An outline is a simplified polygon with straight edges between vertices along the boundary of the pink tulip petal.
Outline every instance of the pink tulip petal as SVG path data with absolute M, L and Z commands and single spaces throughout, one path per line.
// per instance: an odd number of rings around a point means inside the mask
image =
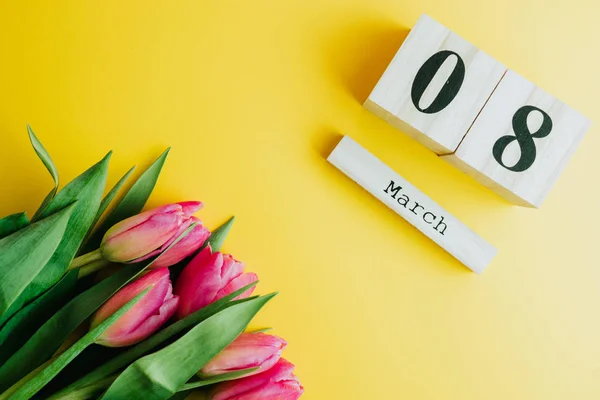
M 216 296 L 214 300 L 215 301 L 228 295 L 258 280 L 257 274 L 253 273 L 244 273 L 233 280 L 219 291 Z M 243 299 L 251 296 L 255 289 L 255 285 L 240 295 L 235 298 L 235 300 Z
M 189 201 L 185 202 L 182 202 L 176 203 L 181 206 L 182 210 L 183 213 L 186 218 L 192 216 L 194 213 L 203 208 L 203 203 L 198 201 Z
M 223 255 L 223 264 L 221 270 L 221 276 L 222 286 L 226 285 L 239 276 L 243 273 L 244 267 L 244 263 L 237 261 L 233 256 L 226 254 L 228 255 Z
M 222 400 L 241 399 L 244 397 L 238 397 L 255 390 L 259 390 L 267 385 L 271 383 L 280 382 L 288 380 L 293 380 L 297 382 L 297 380 L 293 375 L 294 365 L 285 359 L 281 358 L 271 369 L 256 375 L 218 384 L 214 389 L 211 400 Z M 299 389 L 301 390 L 301 385 Z
M 220 252 L 213 253 L 209 245 L 190 261 L 177 280 L 175 287 L 175 294 L 180 297 L 180 305 L 175 316 L 180 319 L 200 309 L 214 301 L 215 296 L 221 287 L 220 271 L 223 263 L 223 256 Z
M 155 285 L 169 276 L 169 270 L 165 268 L 163 269 L 157 269 L 128 284 L 121 289 L 99 308 L 94 315 L 92 322 L 92 327 L 96 326 L 103 321 L 136 296 L 147 288 Z M 163 298 L 169 290 L 165 286 L 165 290 L 162 294 Z M 143 299 L 146 299 L 153 290 L 150 290 Z M 139 302 L 134 308 L 138 306 Z
M 269 369 L 279 361 L 283 350 L 287 344 L 284 340 L 276 336 L 262 333 L 243 333 L 201 370 L 203 376 L 212 376 L 251 368 L 260 367 L 257 371 L 253 372 L 247 376 L 255 375 Z
M 150 291 L 135 305 L 101 335 L 98 341 L 105 343 L 110 343 L 112 338 L 117 338 L 125 336 L 133 331 L 142 324 L 147 319 L 158 312 L 167 297 L 172 296 L 171 289 L 171 283 L 169 277 L 169 272 L 167 268 L 162 268 L 154 270 L 137 280 L 127 285 L 119 291 L 112 297 L 97 311 L 92 320 L 91 327 L 95 327 L 140 293 L 144 291 L 146 288 L 151 287 Z
M 119 222 L 109 229 L 105 235 L 105 236 L 112 237 L 131 229 L 145 222 L 153 216 L 160 214 L 176 214 L 183 215 L 182 205 L 176 203 L 174 204 L 170 204 L 152 209 L 138 214 Z
M 269 399 L 274 400 L 297 400 L 303 394 L 304 390 L 298 381 L 294 380 L 269 383 L 263 387 L 252 390 L 239 395 L 228 398 L 227 400 L 265 400 Z
M 210 236 L 210 231 L 202 225 L 201 221 L 195 217 L 191 217 L 190 219 L 192 223 L 196 222 L 197 224 L 192 231 L 170 249 L 160 256 L 152 266 L 152 268 L 165 267 L 171 266 L 181 261 L 195 252 L 203 245 Z M 188 227 L 177 233 L 174 237 L 177 238 Z
M 149 337 L 155 332 L 171 318 L 177 310 L 179 299 L 177 296 L 173 296 L 160 307 L 157 314 L 151 316 L 140 325 L 129 333 L 119 336 L 110 337 L 107 342 L 101 339 L 96 342 L 109 347 L 122 347 L 131 345 L 139 342 Z
M 166 242 L 161 246 L 160 250 L 163 251 L 167 248 L 192 225 L 192 223 L 201 221 L 198 218 L 194 217 L 190 217 L 190 218 L 183 220 L 177 232 Z M 188 237 L 191 232 L 189 232 L 184 238 Z M 182 239 L 178 244 L 181 243 Z M 195 219 L 196 221 L 193 220 Z
M 162 247 L 160 248 L 152 251 L 144 256 L 129 261 L 123 262 L 121 263 L 130 264 L 139 263 L 154 257 L 158 255 L 162 252 Z M 149 267 L 151 268 L 156 264 L 152 264 L 153 265 Z
M 110 261 L 125 262 L 137 259 L 146 255 L 150 252 L 159 248 L 173 236 L 179 229 L 182 223 L 181 216 L 174 214 L 157 214 L 152 216 L 143 223 L 115 236 L 109 238 L 105 237 L 101 246 L 103 257 Z
M 162 253 L 166 249 L 180 236 L 185 232 L 193 222 L 191 218 L 190 219 L 184 220 L 181 224 L 176 232 L 165 242 L 157 249 L 141 257 L 130 262 L 137 263 L 148 259 L 158 255 Z M 152 267 L 156 267 L 156 263 L 154 263 Z M 169 264 L 164 266 L 170 266 Z M 186 237 L 189 236 L 190 232 Z

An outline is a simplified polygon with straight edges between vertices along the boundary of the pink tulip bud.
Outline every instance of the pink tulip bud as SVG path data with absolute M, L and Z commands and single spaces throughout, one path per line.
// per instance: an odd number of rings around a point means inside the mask
M 256 375 L 269 369 L 278 362 L 285 347 L 288 343 L 277 336 L 269 335 L 262 333 L 243 333 L 199 372 L 202 377 L 208 377 L 242 370 L 252 368 L 259 368 L 256 370 L 246 376 Z
M 151 268 L 169 267 L 176 264 L 195 252 L 203 245 L 210 236 L 210 232 L 197 217 L 191 216 L 181 227 L 178 233 L 174 234 L 175 239 L 181 235 L 184 231 L 188 229 L 191 224 L 196 223 L 196 225 L 188 234 L 172 247 L 166 251 L 152 264 Z M 171 243 L 164 245 L 158 250 L 143 258 L 146 259 L 158 254 L 160 254 L 162 248 L 168 247 Z
M 98 337 L 96 343 L 109 347 L 122 347 L 137 343 L 147 338 L 162 326 L 175 312 L 180 299 L 173 295 L 169 272 L 168 268 L 159 268 L 151 271 L 142 277 L 124 287 L 114 295 L 97 311 L 92 319 L 91 327 L 94 328 L 128 302 L 147 288 L 151 288 L 141 300 Z
M 294 365 L 282 358 L 270 369 L 257 375 L 226 382 L 216 385 L 210 396 L 210 400 L 264 400 L 268 399 L 287 400 L 296 400 L 303 394 L 304 390 L 297 377 L 293 375 Z
M 124 220 L 116 224 L 107 231 L 101 243 L 100 250 L 103 258 L 109 261 L 123 263 L 132 263 L 139 262 L 157 255 L 170 245 L 194 222 L 200 221 L 191 215 L 202 207 L 202 202 L 181 202 L 167 205 L 144 212 Z M 206 228 L 200 224 L 191 232 L 160 258 L 157 262 L 158 266 L 163 267 L 172 265 L 188 256 L 202 246 L 210 234 Z
M 186 266 L 177 280 L 175 287 L 175 292 L 180 298 L 180 303 L 176 315 L 180 319 L 228 295 L 257 280 L 257 275 L 253 273 L 243 273 L 244 264 L 236 260 L 231 256 L 217 252 L 213 253 L 211 248 L 208 246 L 197 255 Z M 253 293 L 253 287 L 236 298 L 240 299 L 248 297 Z

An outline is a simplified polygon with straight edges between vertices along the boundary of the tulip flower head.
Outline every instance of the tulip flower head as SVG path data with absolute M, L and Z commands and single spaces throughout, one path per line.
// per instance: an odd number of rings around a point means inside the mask
M 180 298 L 180 304 L 175 316 L 180 319 L 240 289 L 259 279 L 255 273 L 244 273 L 244 264 L 236 260 L 230 255 L 226 255 L 219 252 L 212 252 L 212 247 L 208 246 L 190 261 L 177 280 L 174 291 Z M 247 291 L 240 295 L 236 299 L 247 298 L 252 294 L 254 286 Z
M 259 368 L 246 376 L 256 375 L 269 369 L 278 362 L 287 343 L 286 341 L 276 336 L 262 333 L 243 333 L 228 346 L 208 364 L 200 371 L 200 376 L 207 377 L 254 368 Z
M 196 223 L 193 229 L 184 237 L 172 247 L 166 251 L 152 264 L 150 268 L 168 267 L 176 264 L 195 252 L 203 245 L 210 236 L 210 231 L 202 224 L 201 220 L 196 217 L 192 216 L 189 220 L 183 223 L 179 231 L 174 235 L 174 239 L 178 238 L 191 224 Z M 154 252 L 150 255 L 143 258 L 145 259 L 160 253 L 165 248 L 172 244 L 170 242 Z
M 136 296 L 148 288 L 152 288 L 135 305 L 97 338 L 96 343 L 109 347 L 122 347 L 137 343 L 148 337 L 161 327 L 175 313 L 180 299 L 173 295 L 169 272 L 168 268 L 159 268 L 151 271 L 142 277 L 124 287 L 112 297 L 97 311 L 92 319 L 91 327 L 94 328 Z
M 287 400 L 296 400 L 303 394 L 304 390 L 297 377 L 293 375 L 294 365 L 284 359 L 280 359 L 271 369 L 256 375 L 222 383 L 215 386 L 210 396 L 210 400 L 264 400 L 268 399 Z
M 169 246 L 194 222 L 200 221 L 191 215 L 203 207 L 201 202 L 190 201 L 166 205 L 139 214 L 124 220 L 116 224 L 107 231 L 103 238 L 100 249 L 103 258 L 109 261 L 121 263 L 133 263 L 145 260 L 159 254 Z M 182 260 L 202 246 L 210 234 L 200 222 L 190 233 L 157 260 L 155 267 L 164 267 L 172 265 Z

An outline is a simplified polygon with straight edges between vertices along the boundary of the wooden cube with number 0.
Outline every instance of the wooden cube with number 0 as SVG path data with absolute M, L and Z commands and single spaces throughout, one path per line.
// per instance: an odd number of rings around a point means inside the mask
M 513 71 L 509 70 L 470 129 L 455 153 L 443 158 L 495 191 L 514 204 L 532 207 L 539 207 L 568 161 L 591 124 L 587 118 Z
M 416 139 L 437 154 L 446 154 L 454 152 L 485 103 L 506 71 L 505 66 L 430 17 L 423 15 L 413 28 L 364 104 L 366 108 L 392 125 Z

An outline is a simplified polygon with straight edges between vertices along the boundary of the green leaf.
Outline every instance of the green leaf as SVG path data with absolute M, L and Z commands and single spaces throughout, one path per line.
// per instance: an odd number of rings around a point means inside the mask
M 55 197 L 57 192 L 58 192 L 58 188 L 54 186 L 51 190 L 45 197 L 40 206 L 34 214 L 32 218 L 32 222 L 39 220 L 42 216 L 44 212 L 48 207 L 50 203 Z
M 94 219 L 99 206 L 107 176 L 108 163 L 111 152 L 98 163 L 93 166 L 63 188 L 44 211 L 42 217 L 46 217 L 71 204 L 77 202 L 69 220 L 65 233 L 58 247 L 50 259 L 7 313 L 0 318 L 0 326 L 24 306 L 46 291 L 60 280 L 77 252 Z
M 10 399 L 12 395 L 26 383 L 55 360 L 59 355 L 55 355 L 54 357 L 43 364 L 31 372 L 16 383 L 7 390 L 0 395 L 0 400 L 6 400 Z
M 102 399 L 111 400 L 141 398 L 151 400 L 167 399 L 177 392 L 192 377 L 205 365 L 237 337 L 246 327 L 256 314 L 275 294 L 271 294 L 229 307 L 210 317 L 197 325 L 178 340 L 161 350 L 137 360 L 126 369 L 110 387 Z
M 59 184 L 59 177 L 58 172 L 50 156 L 29 125 L 27 125 L 27 128 L 30 141 L 36 153 L 52 177 L 54 182 L 54 187 L 48 194 L 43 201 L 41 205 L 34 215 L 32 219 L 33 222 L 37 221 L 42 215 L 49 204 L 53 199 L 57 192 Z
M 117 374 L 86 386 L 75 390 L 65 390 L 50 397 L 46 400 L 85 400 L 97 398 L 104 391 L 117 379 Z M 259 369 L 258 367 L 246 369 L 239 371 L 219 375 L 202 380 L 198 380 L 187 383 L 173 396 L 168 399 L 172 400 L 175 398 L 185 398 L 192 390 L 223 382 L 241 378 Z
M 233 302 L 231 301 L 259 282 L 255 282 L 230 294 L 163 329 L 144 341 L 122 353 L 75 382 L 64 389 L 57 394 L 57 399 L 66 393 L 75 392 L 104 379 L 123 369 L 139 358 L 145 355 L 163 343 L 199 323 L 214 315 L 218 312 L 230 306 L 240 303 L 252 300 L 257 297 L 248 299 L 244 299 Z
M 150 288 L 148 288 L 128 302 L 117 311 L 97 326 L 92 329 L 45 368 L 21 387 L 11 396 L 11 400 L 28 400 L 47 384 L 78 355 L 86 348 L 95 342 L 98 337 L 128 311 L 147 294 Z
M 72 271 L 63 277 L 58 283 L 45 293 L 20 311 L 10 319 L 0 331 L 0 364 L 4 364 L 35 332 L 40 326 L 64 305 L 67 299 L 71 297 L 75 291 L 75 284 L 77 281 L 77 271 Z
M 88 232 L 87 236 L 91 235 L 93 228 L 104 213 L 119 191 L 129 178 L 134 171 L 136 167 L 134 166 L 122 177 L 102 200 L 93 222 Z
M 209 243 L 213 251 L 220 251 L 221 248 L 235 220 L 235 217 L 231 217 L 231 218 L 218 228 L 211 233 L 211 235 L 207 241 L 208 245 Z
M 106 301 L 122 287 L 159 259 L 163 254 L 175 245 L 197 225 L 193 224 L 156 258 L 147 265 L 130 265 L 106 279 L 93 286 L 73 299 L 63 307 L 43 324 L 27 342 L 0 367 L 0 391 L 5 390 L 50 358 L 53 354 L 76 328 L 88 318 Z
M 29 220 L 25 212 L 13 214 L 0 219 L 0 239 L 18 231 L 28 225 L 29 225 Z
M 94 233 L 82 251 L 84 253 L 94 250 L 99 247 L 103 236 L 110 227 L 123 220 L 139 213 L 143 208 L 154 188 L 170 149 L 168 147 L 159 157 L 140 177 L 132 186 L 110 214 Z
M 10 235 L 0 240 L 0 315 L 3 315 L 16 300 L 53 255 L 63 236 L 70 216 L 74 209 L 74 204 L 59 212 Z
M 51 175 L 54 181 L 56 187 L 58 187 L 59 179 L 58 172 L 50 156 L 29 125 L 27 125 L 28 133 L 31 143 L 35 151 Z
M 179 392 L 187 391 L 214 384 L 237 379 L 241 378 L 249 374 L 258 370 L 260 368 L 256 367 L 254 368 L 250 368 L 239 371 L 218 375 L 213 377 L 201 380 L 190 382 L 183 385 L 178 391 Z

